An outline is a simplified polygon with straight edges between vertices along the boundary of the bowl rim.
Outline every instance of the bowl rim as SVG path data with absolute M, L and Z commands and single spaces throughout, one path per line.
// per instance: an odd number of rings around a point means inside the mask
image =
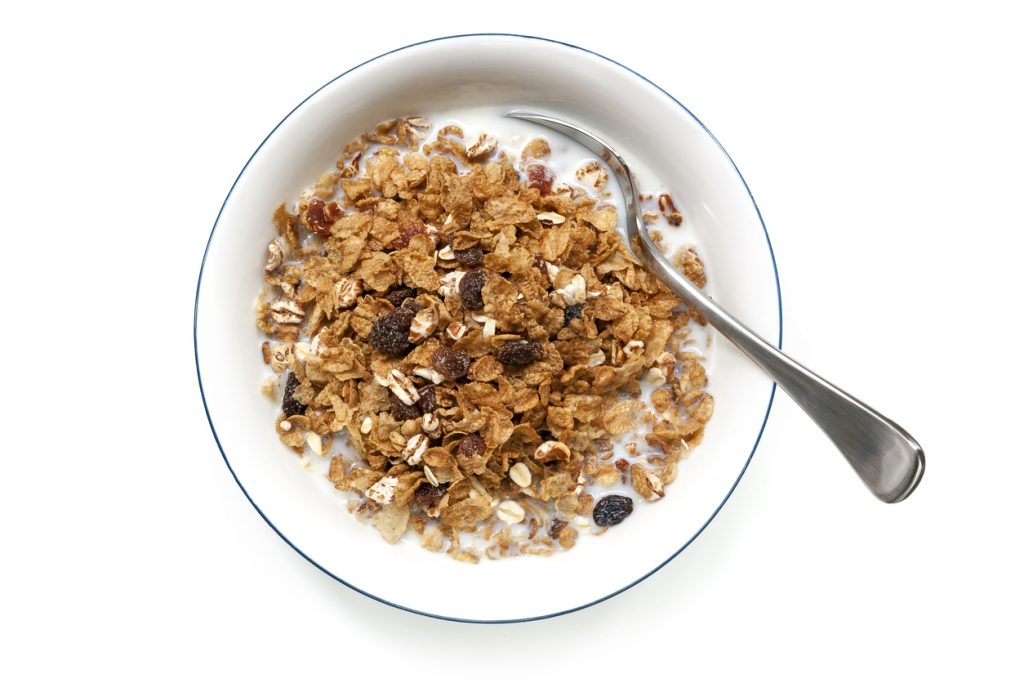
M 545 42 L 581 51 L 623 69 L 658 90 L 688 114 L 712 140 L 729 162 L 743 186 L 753 206 L 764 235 L 771 261 L 778 311 L 778 347 L 782 348 L 783 332 L 782 297 L 777 264 L 769 234 L 756 201 L 740 171 L 723 145 L 694 113 L 671 94 L 646 77 L 627 66 L 598 52 L 566 42 L 539 36 L 501 32 L 479 32 L 448 35 L 415 42 L 384 52 L 346 70 L 317 88 L 294 107 L 279 121 L 252 153 L 234 180 L 218 212 L 205 247 L 196 285 L 193 321 L 193 346 L 199 390 L 207 420 L 218 449 L 233 479 L 254 509 L 278 536 L 299 555 L 329 577 L 355 591 L 378 602 L 414 614 L 447 621 L 488 624 L 516 623 L 543 620 L 582 610 L 607 600 L 629 589 L 650 577 L 682 553 L 707 527 L 729 499 L 747 470 L 763 435 L 774 401 L 777 385 L 772 383 L 765 414 L 750 452 L 739 474 L 721 502 L 693 535 L 666 559 L 644 574 L 626 585 L 599 598 L 578 606 L 541 615 L 517 618 L 488 620 L 457 617 L 427 612 L 393 602 L 353 585 L 312 559 L 279 530 L 252 498 L 236 474 L 221 443 L 207 404 L 199 361 L 198 326 L 199 304 L 203 275 L 209 250 L 222 214 L 239 181 L 256 155 L 286 120 L 314 96 L 343 77 L 372 62 L 401 51 L 437 42 L 479 37 L 502 37 Z

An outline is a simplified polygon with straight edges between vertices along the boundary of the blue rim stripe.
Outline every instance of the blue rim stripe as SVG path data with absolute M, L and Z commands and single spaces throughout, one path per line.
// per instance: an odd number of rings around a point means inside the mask
M 729 499 L 745 473 L 759 444 L 769 417 L 777 388 L 773 382 L 764 419 L 749 455 L 739 475 L 723 500 L 707 520 L 690 539 L 664 561 L 638 579 L 603 597 L 576 607 L 544 615 L 512 619 L 482 620 L 454 617 L 430 613 L 394 603 L 359 588 L 327 570 L 291 542 L 271 521 L 250 496 L 232 468 L 215 428 L 206 400 L 199 363 L 198 340 L 198 311 L 203 272 L 211 243 L 222 213 L 238 182 L 253 159 L 279 127 L 298 109 L 323 89 L 360 67 L 387 56 L 411 48 L 440 41 L 472 37 L 510 37 L 541 41 L 575 49 L 602 59 L 624 69 L 660 91 L 690 115 L 712 139 L 729 161 L 743 185 L 754 207 L 762 227 L 772 262 L 779 310 L 779 330 L 778 347 L 782 347 L 782 298 L 778 271 L 773 248 L 759 208 L 746 182 L 732 158 L 718 140 L 697 116 L 668 92 L 639 73 L 612 59 L 591 50 L 568 43 L 542 37 L 510 33 L 471 33 L 439 37 L 414 43 L 383 53 L 347 70 L 326 83 L 297 104 L 267 135 L 247 161 L 233 183 L 218 213 L 205 248 L 197 282 L 193 325 L 193 341 L 197 376 L 205 413 L 218 448 L 234 480 L 252 506 L 279 537 L 301 556 L 322 572 L 356 592 L 386 605 L 419 615 L 448 621 L 487 624 L 518 623 L 552 618 L 584 609 L 605 601 L 627 590 L 653 575 L 680 554 L 703 532 Z

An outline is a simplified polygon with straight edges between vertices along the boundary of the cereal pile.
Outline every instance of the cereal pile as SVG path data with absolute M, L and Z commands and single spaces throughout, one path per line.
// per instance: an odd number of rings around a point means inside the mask
M 551 151 L 543 137 L 528 141 L 518 159 L 498 150 L 498 140 L 483 134 L 469 141 L 457 126 L 444 126 L 424 145 L 431 125 L 420 116 L 384 122 L 348 145 L 336 166 L 299 199 L 295 215 L 280 204 L 273 216 L 278 235 L 268 246 L 265 290 L 258 304 L 258 326 L 268 337 L 261 352 L 276 375 L 263 387 L 268 397 L 283 398 L 276 432 L 294 451 L 328 457 L 343 440 L 351 447 L 330 457 L 329 479 L 339 489 L 357 494 L 349 509 L 366 518 L 393 544 L 411 527 L 424 547 L 467 561 L 523 554 L 544 554 L 574 545 L 580 532 L 601 532 L 627 518 L 634 508 L 631 496 L 595 494 L 597 488 L 629 483 L 639 499 L 657 501 L 675 478 L 679 459 L 700 442 L 713 408 L 699 354 L 679 352 L 693 313 L 638 264 L 618 237 L 616 208 L 599 200 L 609 176 L 597 161 L 579 167 L 575 185 L 560 184 L 544 161 Z M 706 283 L 702 262 L 692 249 L 675 255 L 675 263 L 700 287 Z M 666 194 L 657 203 L 670 226 L 682 219 Z M 613 442 L 635 435 L 622 458 L 615 458 Z M 655 388 L 643 401 L 643 383 Z M 467 544 L 467 531 L 483 546 Z

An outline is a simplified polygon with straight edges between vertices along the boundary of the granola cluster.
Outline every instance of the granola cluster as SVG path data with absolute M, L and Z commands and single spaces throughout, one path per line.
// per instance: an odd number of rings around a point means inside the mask
M 425 547 L 467 561 L 572 548 L 581 532 L 601 531 L 624 520 L 633 510 L 632 497 L 600 494 L 599 488 L 630 485 L 637 498 L 657 501 L 676 477 L 678 461 L 700 441 L 713 409 L 700 354 L 680 352 L 693 314 L 629 254 L 616 231 L 616 207 L 601 201 L 608 174 L 596 161 L 580 166 L 574 186 L 560 183 L 545 161 L 551 152 L 544 138 L 530 140 L 517 158 L 499 150 L 497 139 L 484 134 L 469 140 L 457 126 L 444 126 L 425 144 L 431 125 L 420 116 L 384 122 L 348 145 L 336 165 L 300 198 L 293 214 L 282 203 L 272 215 L 278 235 L 268 246 L 264 294 L 257 306 L 258 326 L 268 337 L 261 350 L 275 376 L 263 389 L 276 400 L 284 389 L 276 433 L 295 452 L 330 457 L 328 476 L 336 488 L 356 494 L 349 508 L 366 518 L 393 544 L 411 527 Z M 692 281 L 704 286 L 703 263 L 694 251 L 677 253 L 675 262 Z M 682 220 L 670 199 L 658 202 L 670 226 Z M 469 531 L 485 543 L 482 551 L 465 541 Z M 616 457 L 614 443 L 629 438 L 624 457 Z M 345 440 L 348 452 L 334 451 Z

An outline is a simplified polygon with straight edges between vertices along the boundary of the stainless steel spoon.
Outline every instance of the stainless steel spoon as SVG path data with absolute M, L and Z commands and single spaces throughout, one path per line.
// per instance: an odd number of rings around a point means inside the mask
M 627 209 L 626 228 L 627 244 L 635 256 L 671 290 L 698 311 L 714 327 L 748 356 L 811 417 L 833 442 L 872 492 L 884 502 L 893 503 L 907 499 L 919 482 L 926 466 L 922 448 L 902 427 L 796 362 L 750 329 L 705 295 L 673 266 L 652 241 L 643 219 L 639 196 L 633 176 L 623 158 L 602 140 L 576 125 L 546 114 L 515 110 L 507 113 L 508 117 L 526 120 L 555 130 L 575 140 L 602 158 L 613 171 L 624 195 Z

